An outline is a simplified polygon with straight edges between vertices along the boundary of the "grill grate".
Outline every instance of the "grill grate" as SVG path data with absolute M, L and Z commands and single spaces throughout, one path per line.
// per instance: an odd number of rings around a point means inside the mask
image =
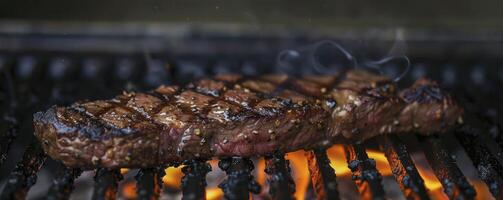
M 207 173 L 211 170 L 211 166 L 205 162 L 197 160 L 193 160 L 186 164 L 186 166 L 182 168 L 182 172 L 185 174 L 182 180 L 182 192 L 184 200 L 194 200 L 201 199 L 205 198 L 205 188 L 207 184 L 205 178 Z
M 352 145 L 346 145 L 344 146 L 346 154 L 348 165 L 352 172 L 352 178 L 358 186 L 358 189 L 363 198 L 368 199 L 385 199 L 385 193 L 382 184 L 382 176 L 376 168 L 375 160 L 369 158 L 362 144 L 354 144 Z
M 224 192 L 225 198 L 230 200 L 249 199 L 249 191 L 256 193 L 260 193 L 260 187 L 253 179 L 251 172 L 254 167 L 253 163 L 250 159 L 244 158 L 224 158 L 218 164 L 221 169 L 227 173 L 227 179 L 222 182 L 219 186 Z
M 97 200 L 106 200 L 115 199 L 118 189 L 117 190 L 119 181 L 123 179 L 122 175 L 121 175 L 119 170 L 115 169 L 111 170 L 102 168 L 100 168 L 96 170 L 96 174 L 94 178 L 95 184 L 92 199 Z
M 314 151 L 307 152 L 306 155 L 308 162 L 309 170 L 312 178 L 312 182 L 316 195 L 317 199 L 325 200 L 332 199 L 339 199 L 339 194 L 337 186 L 336 176 L 335 172 L 331 166 L 330 167 L 330 162 L 326 154 L 325 150 L 312 150 Z
M 479 177 L 487 184 L 492 195 L 498 199 L 503 198 L 503 185 L 502 179 L 503 171 L 502 167 L 498 162 L 496 158 L 491 154 L 489 149 L 486 146 L 488 142 L 485 143 L 481 142 L 482 139 L 472 132 L 465 132 L 461 133 L 455 133 L 456 137 L 462 145 L 478 171 Z
M 463 199 L 473 199 L 476 193 L 474 188 L 467 180 L 464 176 L 461 171 L 456 164 L 455 156 L 449 154 L 446 149 L 443 148 L 443 144 L 441 140 L 435 136 L 423 137 L 419 135 L 419 139 L 424 149 L 425 155 L 433 170 L 435 174 L 439 179 L 443 187 L 445 192 L 449 198 L 456 199 L 460 198 Z
M 54 55 L 36 54 L 30 56 L 7 53 L 0 65 L 2 72 L 0 91 L 1 109 L 4 121 L 0 141 L 0 165 L 9 171 L 8 176 L 0 177 L 6 181 L 0 199 L 15 199 L 24 198 L 37 179 L 37 174 L 43 166 L 49 168 L 55 163 L 58 173 L 47 191 L 46 199 L 67 199 L 71 194 L 76 180 L 84 171 L 80 169 L 70 169 L 50 159 L 46 162 L 46 158 L 37 142 L 32 142 L 31 129 L 31 113 L 54 103 L 63 104 L 87 97 L 106 98 L 125 89 L 148 89 L 163 83 L 178 83 L 209 74 L 232 71 L 250 75 L 275 71 L 264 66 L 275 66 L 274 61 L 268 62 L 252 56 L 231 57 L 221 57 L 230 60 L 219 61 L 220 57 L 200 57 L 180 56 L 180 58 L 153 56 L 144 62 L 142 56 L 134 55 L 91 56 L 83 55 L 68 55 L 64 53 Z M 485 135 L 489 131 L 484 131 L 468 129 L 454 134 L 457 139 L 473 163 L 480 177 L 488 186 L 492 195 L 497 199 L 502 198 L 503 170 L 499 149 L 489 148 L 485 144 L 498 142 L 501 140 L 489 141 L 485 138 L 502 138 L 500 134 Z M 443 145 L 444 139 L 432 136 L 418 138 L 427 159 L 435 174 L 442 184 L 447 195 L 453 199 L 457 198 L 472 199 L 476 195 L 475 190 L 458 167 L 456 161 Z M 379 147 L 384 151 L 396 180 L 407 199 L 429 199 L 428 193 L 405 144 L 398 136 L 385 136 L 377 141 Z M 385 199 L 386 195 L 381 176 L 372 159 L 368 158 L 366 151 L 371 145 L 367 143 L 346 145 L 348 166 L 353 173 L 354 180 L 362 197 L 370 199 Z M 262 190 L 252 175 L 254 168 L 253 162 L 245 158 L 225 158 L 220 161 L 219 167 L 227 173 L 227 179 L 220 184 L 226 199 L 249 199 L 251 193 L 258 193 Z M 325 150 L 316 150 L 307 153 L 309 168 L 316 198 L 321 199 L 338 199 L 341 191 L 338 190 L 337 178 L 328 160 Z M 272 199 L 294 199 L 295 186 L 288 162 L 283 155 L 274 155 L 266 158 L 266 172 L 268 176 L 269 194 Z M 212 168 L 204 161 L 195 160 L 187 163 L 183 169 L 182 189 L 183 199 L 204 199 L 206 182 L 204 177 Z M 164 167 L 150 169 L 140 169 L 136 176 L 138 199 L 158 199 L 161 195 Z M 118 170 L 99 169 L 95 171 L 93 199 L 115 199 L 122 176 Z M 3 162 L 10 156 L 13 149 L 27 147 L 20 161 L 17 157 L 11 162 Z M 13 169 L 9 169 L 8 164 L 17 162 Z M 412 72 L 409 78 L 416 78 Z
M 149 168 L 147 169 L 141 169 L 136 176 L 136 180 L 138 184 L 137 193 L 138 194 L 137 199 L 142 200 L 146 200 L 157 199 L 159 198 L 162 186 L 162 177 L 163 177 L 165 173 L 163 168 Z
M 266 167 L 265 171 L 268 175 L 269 193 L 274 200 L 289 199 L 293 199 L 293 194 L 295 190 L 295 184 L 291 176 L 290 171 L 291 173 L 290 165 L 288 161 L 284 159 L 284 155 L 280 154 L 281 155 L 274 155 L 266 158 Z
M 3 100 L 8 102 L 9 106 L 1 113 L 3 113 L 2 117 L 5 122 L 7 130 L 4 133 L 0 134 L 0 166 L 3 164 L 7 157 L 7 154 L 9 150 L 10 146 L 14 139 L 18 134 L 19 129 L 19 125 L 17 113 L 18 107 L 14 89 L 13 81 L 10 73 L 5 72 L 1 74 L 4 78 L 5 92 L 4 98 L 9 97 L 9 100 Z M 1 62 L 0 65 L 4 65 Z M 6 105 L 8 103 L 3 103 Z
M 380 144 L 380 149 L 385 152 L 385 155 L 391 167 L 396 180 L 402 190 L 404 194 L 407 199 L 422 199 L 426 200 L 429 199 L 426 188 L 425 188 L 423 179 L 422 179 L 413 162 L 406 147 L 402 141 L 396 136 L 390 135 L 391 136 L 381 137 Z
M 60 172 L 54 179 L 52 184 L 48 191 L 47 195 L 47 199 L 50 200 L 68 199 L 69 198 L 71 193 L 74 188 L 74 182 L 76 178 L 82 174 L 82 170 L 80 169 L 71 169 L 59 163 L 58 168 L 58 172 Z
M 32 142 L 24 154 L 22 160 L 17 164 L 15 168 L 11 173 L 7 180 L 7 183 L 2 192 L 0 199 L 24 199 L 29 189 L 36 183 L 37 179 L 37 172 L 39 171 L 46 159 L 46 156 L 37 142 Z

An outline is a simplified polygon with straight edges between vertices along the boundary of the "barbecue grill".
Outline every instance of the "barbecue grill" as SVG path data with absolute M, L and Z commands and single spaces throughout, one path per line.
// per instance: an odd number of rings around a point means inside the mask
M 88 170 L 69 168 L 45 155 L 38 142 L 33 135 L 32 114 L 54 104 L 65 105 L 80 99 L 105 99 L 124 91 L 144 91 L 162 84 L 184 83 L 201 77 L 224 73 L 239 73 L 252 76 L 269 73 L 305 74 L 310 73 L 327 73 L 340 64 L 350 66 L 351 62 L 341 61 L 340 49 L 333 47 L 334 42 L 350 48 L 358 45 L 359 36 L 337 31 L 330 36 L 280 30 L 259 34 L 251 30 L 228 31 L 198 30 L 182 26 L 165 27 L 159 26 L 145 26 L 146 33 L 130 25 L 115 27 L 93 25 L 92 31 L 62 24 L 54 27 L 41 23 L 37 28 L 27 30 L 30 24 L 4 22 L 0 28 L 0 112 L 2 116 L 0 127 L 0 199 L 83 199 L 134 199 L 292 199 L 300 197 L 307 199 L 481 199 L 488 198 L 503 199 L 503 162 L 502 105 L 503 95 L 497 92 L 503 85 L 503 70 L 501 57 L 503 37 L 484 34 L 470 35 L 443 33 L 406 32 L 409 58 L 412 62 L 411 70 L 400 80 L 399 85 L 409 85 L 420 76 L 427 76 L 438 81 L 461 101 L 468 115 L 459 121 L 463 126 L 445 135 L 439 136 L 392 135 L 382 136 L 360 143 L 339 145 L 334 148 L 295 153 L 305 159 L 304 167 L 309 174 L 307 181 L 300 182 L 295 178 L 300 173 L 292 155 L 277 154 L 261 158 L 220 158 L 216 160 L 190 160 L 175 166 L 162 166 L 140 169 L 104 169 Z M 374 32 L 382 47 L 397 44 L 394 31 Z M 353 51 L 358 59 L 364 60 L 383 56 L 380 48 L 366 47 L 365 54 L 360 56 L 357 47 Z M 382 73 L 395 77 L 405 68 L 399 63 L 390 62 L 382 66 Z M 336 166 L 345 166 L 350 175 L 342 175 Z M 285 58 L 291 51 L 300 52 L 302 56 Z M 307 67 L 313 64 L 313 54 L 322 68 Z M 376 152 L 386 159 L 380 162 L 371 156 Z M 181 171 L 181 179 L 169 171 L 174 169 Z M 345 159 L 334 160 L 334 154 L 343 155 Z M 427 177 L 423 171 L 430 172 L 434 177 Z M 461 43 L 466 51 L 458 51 Z M 178 180 L 180 186 L 171 183 Z

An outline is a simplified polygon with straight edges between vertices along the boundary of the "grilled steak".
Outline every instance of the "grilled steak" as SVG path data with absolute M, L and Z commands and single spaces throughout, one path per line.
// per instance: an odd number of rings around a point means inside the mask
M 404 90 L 400 94 L 401 97 L 407 104 L 400 115 L 399 123 L 405 126 L 398 126 L 398 132 L 418 132 L 425 135 L 432 134 L 438 132 L 445 132 L 451 128 L 457 122 L 462 123 L 462 119 L 463 111 L 457 103 L 449 94 L 441 90 L 436 82 L 424 79 L 420 79 L 415 82 L 413 86 Z
M 448 95 L 443 94 L 434 83 L 422 80 L 398 95 L 395 86 L 388 78 L 359 71 L 351 71 L 343 74 L 327 76 L 308 76 L 300 78 L 294 78 L 283 75 L 268 75 L 252 79 L 234 75 L 226 75 L 218 76 L 213 79 L 203 79 L 184 86 L 162 86 L 151 92 L 145 93 L 124 93 L 110 100 L 79 102 L 67 107 L 53 107 L 44 112 L 34 114 L 35 135 L 42 141 L 42 146 L 51 157 L 73 167 L 144 167 L 170 164 L 180 162 L 187 159 L 232 156 L 250 157 L 269 154 L 277 151 L 286 152 L 302 149 L 322 148 L 337 143 L 366 139 L 381 134 L 415 130 L 425 134 L 447 130 L 463 112 Z M 431 113 L 438 113 L 443 117 L 433 119 Z M 433 121 L 439 126 L 421 126 Z

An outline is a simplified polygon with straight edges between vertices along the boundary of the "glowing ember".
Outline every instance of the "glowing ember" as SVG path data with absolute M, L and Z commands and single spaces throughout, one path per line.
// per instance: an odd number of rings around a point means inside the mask
M 125 175 L 128 171 L 129 173 L 129 169 L 127 168 L 120 168 L 120 173 L 123 175 Z
M 206 190 L 206 199 L 209 200 L 215 200 L 222 199 L 223 197 L 223 193 L 221 189 L 219 188 L 211 188 Z
M 133 182 L 127 182 L 122 188 L 122 197 L 125 199 L 136 199 L 137 197 L 136 188 L 136 184 Z

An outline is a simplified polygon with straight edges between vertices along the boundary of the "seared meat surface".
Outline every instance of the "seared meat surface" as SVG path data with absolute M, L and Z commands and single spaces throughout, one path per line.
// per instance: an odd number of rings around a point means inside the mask
M 438 86 L 426 80 L 422 80 L 399 95 L 394 84 L 388 78 L 361 71 L 350 71 L 344 74 L 327 76 L 308 76 L 300 78 L 294 78 L 283 75 L 267 75 L 255 78 L 247 78 L 237 75 L 223 75 L 210 79 L 203 79 L 184 86 L 161 86 L 155 90 L 147 93 L 124 93 L 110 100 L 79 102 L 67 107 L 53 107 L 46 111 L 34 114 L 35 134 L 40 140 L 45 151 L 53 158 L 73 167 L 145 167 L 172 164 L 188 159 L 233 156 L 251 157 L 281 152 L 328 147 L 332 144 L 366 139 L 379 134 L 415 131 L 424 134 L 446 131 L 462 113 L 462 109 L 454 103 L 451 97 L 439 90 L 443 95 L 423 91 L 437 90 Z M 433 126 L 420 126 L 433 121 L 439 125 Z M 442 118 L 431 118 L 433 113 L 440 113 Z
M 407 132 L 414 131 L 426 135 L 433 134 L 437 132 L 445 132 L 455 125 L 457 121 L 461 124 L 462 120 L 463 110 L 451 96 L 451 95 L 440 89 L 440 88 L 436 82 L 424 79 L 420 79 L 415 82 L 413 86 L 404 90 L 400 93 L 400 97 L 408 104 L 402 111 L 399 122 L 404 125 L 399 127 L 399 132 Z

